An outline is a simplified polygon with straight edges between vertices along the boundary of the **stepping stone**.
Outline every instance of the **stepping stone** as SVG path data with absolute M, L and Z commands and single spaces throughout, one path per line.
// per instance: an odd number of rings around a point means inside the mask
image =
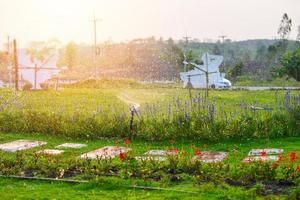
M 263 151 L 264 153 L 265 151 L 266 155 L 278 154 L 282 154 L 283 153 L 283 149 L 280 149 L 272 148 L 270 149 L 252 149 L 248 154 L 248 156 L 261 156 Z
M 80 158 L 91 159 L 106 159 L 113 158 L 117 156 L 121 153 L 126 153 L 130 151 L 131 151 L 131 149 L 126 147 L 109 146 L 105 146 L 105 147 L 89 152 L 81 155 Z
M 47 142 L 40 141 L 26 140 L 17 140 L 15 141 L 3 144 L 0 145 L 0 150 L 8 152 L 15 152 L 17 151 L 29 149 L 40 146 L 47 144 Z
M 38 151 L 37 153 L 49 155 L 58 155 L 64 152 L 63 150 L 48 149 L 43 149 L 45 150 Z
M 74 149 L 82 148 L 88 146 L 86 144 L 72 143 L 66 143 L 59 145 L 54 148 L 76 148 Z
M 259 161 L 265 162 L 274 161 L 278 161 L 279 159 L 280 158 L 276 155 L 268 155 L 264 156 L 249 156 L 245 158 L 244 158 L 243 162 L 250 163 L 250 162 Z
M 170 149 L 168 150 L 151 150 L 147 152 L 142 156 L 135 157 L 137 158 L 135 159 L 142 160 L 149 160 L 162 161 L 166 160 L 166 157 L 170 155 L 176 155 L 180 152 L 179 151 L 178 149 Z
M 203 151 L 205 152 L 200 152 L 202 153 L 198 156 L 194 156 L 194 160 L 200 160 L 201 162 L 208 163 L 213 163 L 220 162 L 226 159 L 228 155 L 226 152 L 219 152 Z

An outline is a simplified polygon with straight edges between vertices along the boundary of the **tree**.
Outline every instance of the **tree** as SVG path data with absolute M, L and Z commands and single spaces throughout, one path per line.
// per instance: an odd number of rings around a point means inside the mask
M 56 40 L 50 40 L 46 42 L 42 41 L 35 41 L 30 43 L 28 48 L 26 49 L 26 53 L 30 58 L 33 63 L 37 64 L 38 62 L 42 63 L 46 61 L 51 54 L 53 54 L 59 42 Z
M 230 70 L 228 74 L 230 79 L 234 82 L 236 82 L 238 76 L 242 75 L 242 72 L 244 67 L 244 63 L 241 61 L 240 61 L 236 63 Z
M 0 52 L 0 80 L 8 81 L 9 73 L 8 67 L 9 63 L 9 57 L 7 53 L 8 52 Z
M 77 45 L 73 42 L 72 42 L 68 44 L 67 45 L 65 49 L 65 62 L 68 67 L 70 70 L 74 69 L 75 64 L 76 66 L 77 58 Z
M 281 61 L 281 63 L 282 67 L 277 71 L 280 77 L 281 76 L 287 75 L 289 77 L 291 77 L 298 81 L 300 81 L 300 48 L 297 49 L 291 52 L 287 52 L 283 57 Z
M 299 42 L 300 42 L 300 24 L 298 27 L 298 32 L 296 40 Z
M 282 18 L 281 21 L 278 31 L 278 33 L 281 39 L 284 40 L 288 39 L 288 37 L 291 31 L 292 23 L 292 19 L 288 17 L 287 13 L 284 13 Z
M 221 55 L 222 54 L 218 44 L 215 44 L 213 48 L 212 53 L 215 55 Z

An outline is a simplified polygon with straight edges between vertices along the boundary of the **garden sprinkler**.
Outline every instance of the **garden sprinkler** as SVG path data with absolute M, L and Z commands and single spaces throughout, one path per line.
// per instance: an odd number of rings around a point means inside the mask
M 138 117 L 138 113 L 139 105 L 134 105 L 130 106 L 130 116 L 131 114 L 130 123 L 130 131 L 132 134 L 133 130 L 133 126 L 134 116 L 137 115 Z
M 188 75 L 188 80 L 186 88 L 188 89 L 189 93 L 190 101 L 192 107 L 192 94 L 191 90 L 193 87 L 190 80 L 191 76 L 192 75 Z

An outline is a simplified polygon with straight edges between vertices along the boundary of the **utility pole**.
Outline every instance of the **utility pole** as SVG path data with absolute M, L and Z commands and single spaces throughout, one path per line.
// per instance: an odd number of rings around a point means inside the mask
M 227 36 L 225 35 L 221 35 L 218 37 L 222 39 L 222 40 L 223 45 L 226 37 L 227 39 Z
M 10 88 L 13 84 L 12 83 L 12 72 L 13 74 L 12 69 L 11 57 L 10 44 L 10 38 L 11 37 L 7 36 L 7 48 L 8 64 L 7 68 L 8 70 L 9 84 Z
M 95 14 L 94 15 L 94 16 L 92 20 L 89 21 L 93 22 L 94 30 L 94 45 L 93 58 L 93 62 L 95 69 L 95 78 L 97 77 L 97 73 L 98 73 L 96 64 L 97 48 L 97 22 L 102 20 L 98 19 L 96 19 Z
M 190 39 L 192 38 L 188 36 L 186 32 L 186 36 L 182 38 L 185 40 L 185 49 L 184 47 L 185 51 L 185 54 L 187 54 L 187 51 L 189 40 Z M 184 70 L 186 73 L 186 66 L 184 63 Z
M 223 52 L 223 56 L 225 56 L 225 44 L 224 41 L 225 43 L 225 38 L 227 38 L 227 36 L 225 35 L 221 35 L 218 37 L 222 39 Z
M 15 80 L 15 91 L 18 91 L 19 87 L 18 89 L 19 86 L 18 83 L 18 78 L 19 80 L 18 75 L 18 65 L 17 50 L 17 44 L 16 39 L 13 40 L 14 54 L 13 58 L 14 64 Z

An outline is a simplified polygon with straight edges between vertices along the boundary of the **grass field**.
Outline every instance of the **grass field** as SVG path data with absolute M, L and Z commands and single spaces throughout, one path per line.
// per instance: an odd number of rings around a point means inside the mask
M 91 183 L 74 184 L 66 183 L 31 180 L 25 180 L 6 178 L 0 178 L 0 191 L 1 199 L 102 199 L 201 199 L 262 199 L 268 197 L 270 199 L 276 197 L 273 195 L 261 196 L 256 194 L 255 188 L 251 190 L 240 187 L 233 187 L 226 184 L 218 184 L 208 183 L 196 184 L 191 181 L 186 180 L 176 183 L 168 181 L 161 181 L 157 182 L 149 180 L 135 179 L 125 179 L 114 177 L 98 176 L 97 181 L 93 179 Z M 176 141 L 176 144 L 172 145 L 167 141 L 159 142 L 132 141 L 130 146 L 137 154 L 141 154 L 150 149 L 166 149 L 171 146 L 175 146 L 192 154 L 191 145 L 192 144 L 203 149 L 205 145 L 207 150 L 211 150 L 233 152 L 233 149 L 237 150 L 235 154 L 230 154 L 229 159 L 230 163 L 240 162 L 247 154 L 250 149 L 270 147 L 275 148 L 283 148 L 286 153 L 292 151 L 300 151 L 300 138 L 285 138 L 287 139 L 265 140 L 252 140 L 245 142 L 239 142 L 235 141 L 215 143 L 205 143 L 201 141 Z M 13 133 L 9 134 L 1 133 L 0 136 L 1 143 L 18 139 L 36 139 L 49 142 L 44 148 L 52 148 L 59 144 L 66 142 L 79 142 L 87 144 L 87 147 L 79 150 L 68 150 L 60 160 L 74 158 L 84 152 L 108 145 L 122 144 L 122 140 L 103 140 L 95 141 L 69 140 L 56 137 L 51 137 L 40 134 L 35 135 L 19 134 Z M 179 190 L 197 192 L 197 194 L 193 194 L 182 192 L 170 191 L 148 190 L 129 188 L 133 185 L 148 186 L 173 190 Z M 285 195 L 277 195 L 277 198 L 284 199 L 297 187 L 294 186 L 283 189 L 287 191 Z M 15 159 L 16 155 L 12 153 L 2 153 L 1 156 L 7 156 Z M 34 148 L 36 149 L 25 151 L 29 154 L 42 148 Z M 79 177 L 74 179 L 82 179 Z
M 204 98 L 204 90 L 192 90 L 192 100 L 187 90 L 176 86 L 145 85 L 128 82 L 112 82 L 103 82 L 101 86 L 91 88 L 89 84 L 75 88 L 68 88 L 57 91 L 22 91 L 16 95 L 10 90 L 0 90 L 0 143 L 21 139 L 43 140 L 49 143 L 42 148 L 53 148 L 59 144 L 67 142 L 77 142 L 89 145 L 83 149 L 67 150 L 62 156 L 41 159 L 39 173 L 32 176 L 39 177 L 44 176 L 60 168 L 68 169 L 68 165 L 73 165 L 80 154 L 108 145 L 124 145 L 123 139 L 128 137 L 132 140 L 130 146 L 133 150 L 133 155 L 139 155 L 151 149 L 162 149 L 179 148 L 181 152 L 186 152 L 188 156 L 193 157 L 196 147 L 204 151 L 224 151 L 229 152 L 229 157 L 224 164 L 231 168 L 239 168 L 242 160 L 252 148 L 281 148 L 285 151 L 284 156 L 288 157 L 290 152 L 300 153 L 299 122 L 297 107 L 298 103 L 299 91 L 293 91 L 287 95 L 286 91 L 210 91 L 209 99 Z M 218 165 L 212 166 L 216 171 L 209 171 L 209 166 L 199 166 L 199 172 L 179 172 L 174 175 L 180 177 L 180 181 L 172 181 L 172 173 L 168 173 L 168 168 L 172 165 L 160 166 L 164 173 L 158 182 L 151 178 L 136 177 L 126 174 L 127 163 L 122 163 L 117 159 L 109 164 L 93 162 L 86 170 L 88 172 L 70 178 L 93 181 L 91 183 L 75 184 L 0 178 L 0 193 L 1 199 L 152 199 L 263 199 L 267 197 L 271 199 L 293 199 L 293 191 L 297 190 L 300 178 L 296 172 L 292 172 L 293 186 L 273 188 L 274 179 L 264 172 L 257 175 L 255 170 L 257 166 L 246 166 L 245 173 L 254 174 L 258 181 L 249 188 L 242 186 L 231 186 L 223 182 L 227 172 L 223 174 L 224 178 L 217 175 Z M 39 147 L 21 154 L 1 153 L 0 158 L 1 174 L 16 175 L 24 172 L 15 165 L 26 168 L 34 161 L 33 156 Z M 118 168 L 118 177 L 109 177 L 97 174 L 93 175 L 93 163 L 96 167 Z M 171 191 L 149 190 L 129 188 L 133 185 L 149 186 L 175 190 L 193 191 L 198 194 Z M 130 118 L 130 109 L 131 105 L 140 106 L 138 115 L 134 116 L 133 125 L 133 130 L 129 130 Z M 250 106 L 268 108 L 265 110 L 253 110 Z M 295 162 L 283 166 L 298 166 L 299 160 Z M 271 188 L 267 188 L 268 183 L 263 180 L 272 180 Z M 184 171 L 188 171 L 186 164 L 180 168 Z M 204 173 L 212 173 L 212 180 Z M 153 168 L 142 168 L 138 170 L 148 170 Z M 276 176 L 282 176 L 280 169 Z M 237 176 L 231 172 L 230 177 Z M 203 176 L 209 179 L 202 181 Z M 80 163 L 84 168 L 86 163 Z M 220 164 L 220 171 L 224 170 Z M 50 161 L 55 163 L 46 163 Z

